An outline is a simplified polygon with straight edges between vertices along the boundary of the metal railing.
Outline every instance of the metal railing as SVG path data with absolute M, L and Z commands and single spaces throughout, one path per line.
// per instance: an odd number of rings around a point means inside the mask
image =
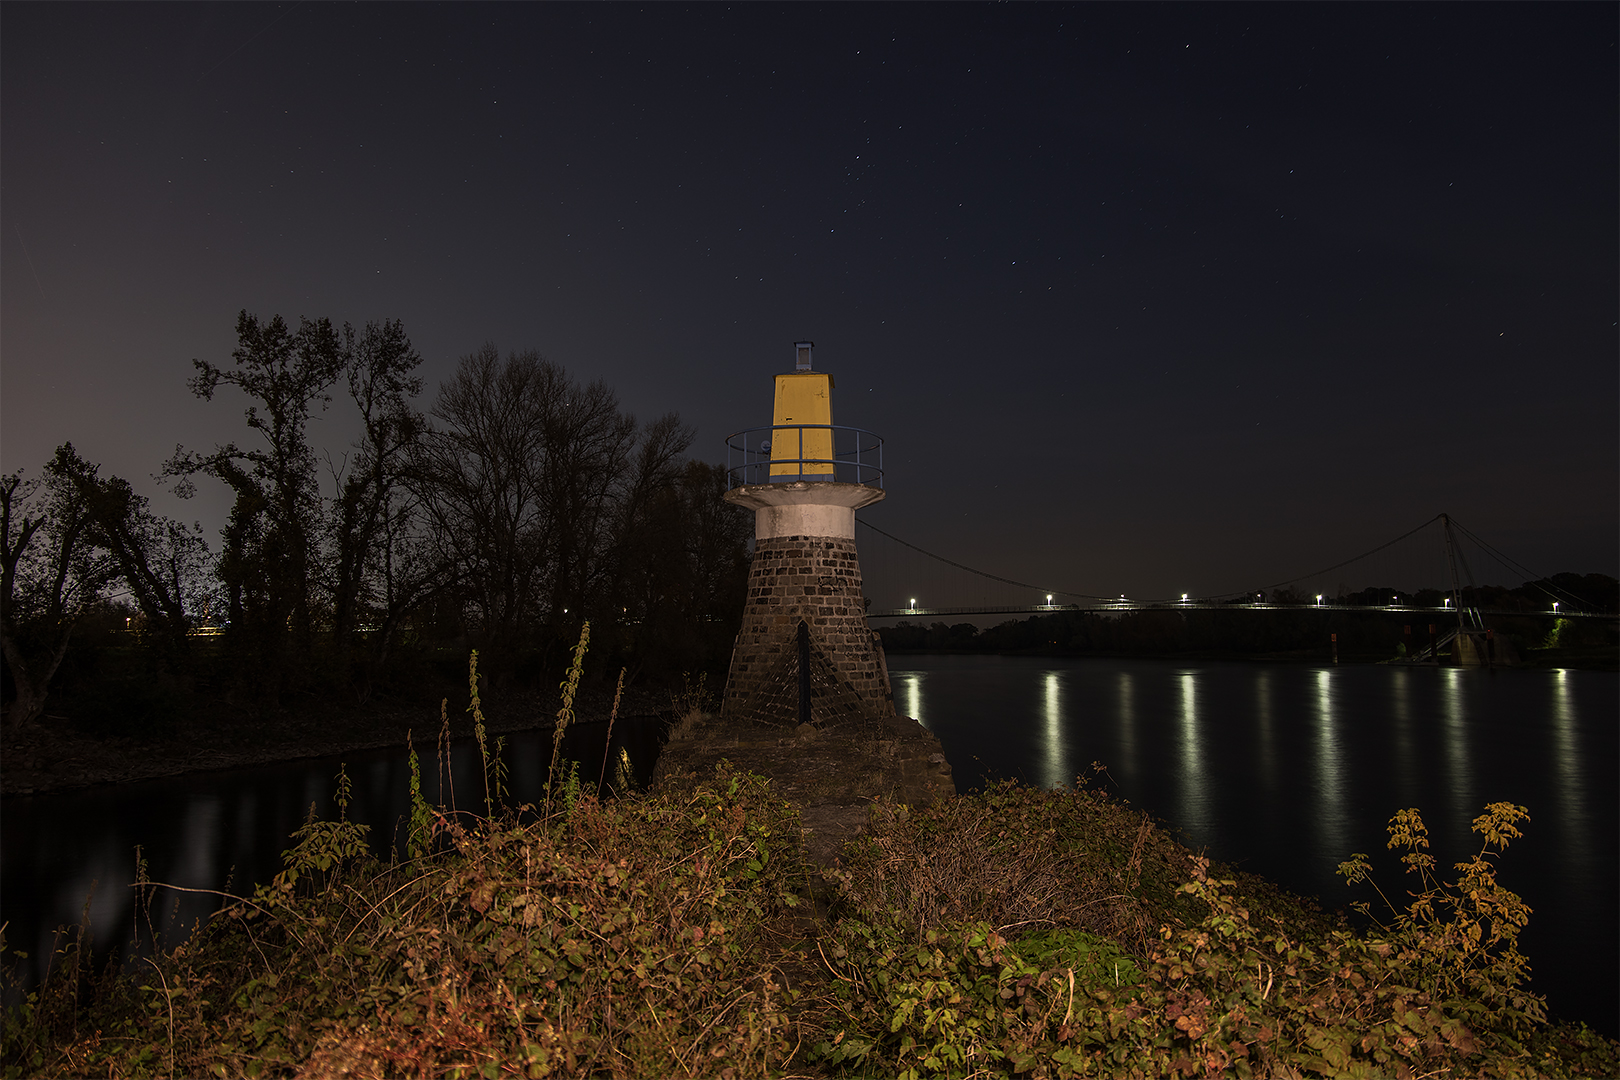
M 805 481 L 850 483 L 883 488 L 883 439 L 866 430 L 833 425 L 783 425 L 748 429 L 726 437 L 728 487 Z M 810 432 L 811 450 L 821 450 L 830 456 L 806 456 L 806 432 Z M 818 432 L 828 432 L 827 436 L 817 437 Z

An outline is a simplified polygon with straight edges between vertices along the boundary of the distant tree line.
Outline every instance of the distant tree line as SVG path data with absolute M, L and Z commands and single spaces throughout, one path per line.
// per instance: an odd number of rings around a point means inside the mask
M 724 469 L 686 457 L 693 435 L 674 412 L 645 423 L 623 412 L 613 391 L 600 381 L 584 383 L 533 351 L 501 355 L 492 344 L 463 357 L 426 414 L 417 410 L 421 361 L 399 320 L 340 327 L 323 318 L 291 328 L 280 316 L 264 321 L 243 311 L 230 364 L 196 360 L 190 392 L 208 401 L 225 385 L 248 397 L 243 438 L 204 451 L 179 446 L 160 472 L 186 498 L 207 481 L 226 485 L 234 499 L 216 551 L 197 528 L 158 516 L 123 478 L 105 474 L 65 442 L 37 477 L 0 476 L 4 607 L 0 614 L 10 726 L 30 724 L 42 715 L 51 682 L 68 658 L 76 627 L 127 625 L 155 674 L 185 683 L 207 666 L 197 654 L 208 652 L 232 693 L 270 702 L 300 691 L 337 686 L 364 698 L 379 677 L 422 649 L 478 647 L 481 670 L 497 681 L 532 679 L 592 620 L 593 656 L 655 676 L 722 665 L 740 616 L 751 530 L 746 514 L 722 502 Z M 359 441 L 336 455 L 309 442 L 309 420 L 330 405 L 335 391 L 344 394 L 358 415 Z
M 1559 573 L 1546 578 L 1529 581 L 1515 587 L 1465 585 L 1458 590 L 1463 607 L 1530 613 L 1551 611 L 1553 602 L 1560 602 L 1563 609 L 1594 613 L 1620 613 L 1620 580 L 1604 574 Z M 1450 589 L 1428 588 L 1412 591 L 1389 587 L 1370 587 L 1352 592 L 1345 591 L 1329 599 L 1332 604 L 1374 607 L 1395 604 L 1403 606 L 1439 607 L 1453 595 Z M 1316 596 L 1290 588 L 1245 593 L 1229 602 L 1235 605 L 1245 604 L 1256 598 L 1275 606 L 1308 606 L 1316 603 Z

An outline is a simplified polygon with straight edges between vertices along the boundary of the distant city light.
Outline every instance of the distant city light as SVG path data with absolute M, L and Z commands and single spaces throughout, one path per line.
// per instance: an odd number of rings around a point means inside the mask
M 1446 599 L 1446 607 L 1451 607 L 1451 597 L 1447 596 Z
M 911 610 L 914 611 L 916 601 L 914 597 L 910 599 Z
M 1559 602 L 1553 601 L 1552 608 L 1555 613 L 1557 612 L 1559 606 Z
M 1181 596 L 1181 601 L 1186 603 L 1189 599 L 1189 594 L 1183 593 Z
M 1319 607 L 1322 603 L 1323 599 L 1323 594 L 1316 594 L 1316 602 Z
M 1053 594 L 1047 594 L 1046 597 L 1047 606 L 1052 606 L 1053 598 Z

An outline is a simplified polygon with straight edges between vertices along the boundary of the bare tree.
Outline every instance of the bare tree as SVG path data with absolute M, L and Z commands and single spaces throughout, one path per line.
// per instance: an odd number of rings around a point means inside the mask
M 42 715 L 50 683 L 65 656 L 75 623 L 99 598 L 101 589 L 115 573 L 112 561 L 96 549 L 91 539 L 94 520 L 72 485 L 55 477 L 26 481 L 16 472 L 0 477 L 0 647 L 12 675 L 16 695 L 7 714 L 7 727 L 14 729 L 30 726 Z
M 629 462 L 636 443 L 636 419 L 619 412 L 616 396 L 601 380 L 582 387 L 570 382 L 561 408 L 554 411 L 546 423 L 542 472 L 545 509 L 551 523 L 549 622 L 564 636 L 571 621 L 561 615 L 599 608 L 599 602 L 610 589 L 610 560 L 606 557 L 616 523 L 634 484 Z
M 49 476 L 71 487 L 89 515 L 93 528 L 90 538 L 109 555 L 130 592 L 148 630 L 155 633 L 172 660 L 186 653 L 191 620 L 190 606 L 203 591 L 202 579 L 209 563 L 208 548 L 198 528 L 151 514 L 148 499 L 135 493 L 128 482 L 118 477 L 100 478 L 99 467 L 82 460 L 70 442 L 62 445 L 46 468 Z
M 544 457 L 544 420 L 566 400 L 567 382 L 561 371 L 532 352 L 513 355 L 503 362 L 495 345 L 490 344 L 462 358 L 452 379 L 441 386 L 432 415 L 440 423 L 429 430 L 420 446 L 414 475 L 439 556 L 457 567 L 476 617 L 476 631 L 486 650 L 499 653 L 513 646 L 531 618 L 546 575 L 550 525 L 540 472 Z
M 454 377 L 442 385 L 432 414 L 437 423 L 425 437 L 417 461 L 416 484 L 441 554 L 460 568 L 479 636 L 499 660 L 538 636 L 571 634 L 578 621 L 611 595 L 611 551 L 624 503 L 635 484 L 631 461 L 637 429 L 634 419 L 620 413 L 615 395 L 601 381 L 582 386 L 532 350 L 502 358 L 493 344 L 461 359 Z M 672 433 L 684 430 L 674 421 L 663 428 L 655 458 L 678 452 Z
M 210 401 L 221 383 L 239 388 L 255 402 L 245 410 L 247 425 L 261 436 L 264 446 L 243 449 L 232 442 L 205 455 L 178 449 L 164 471 L 184 479 L 179 494 L 188 494 L 192 475 L 210 474 L 229 485 L 236 495 L 218 570 L 227 590 L 234 634 L 249 628 L 276 688 L 288 678 L 283 665 L 287 627 L 291 627 L 299 652 L 307 654 L 312 630 L 312 580 L 310 559 L 321 516 L 315 457 L 305 433 L 311 409 L 329 404 L 329 390 L 344 367 L 341 343 L 329 320 L 303 321 L 293 333 L 279 315 L 264 323 L 244 310 L 239 315 L 233 368 L 220 367 L 202 359 L 192 361 L 199 373 L 188 383 L 194 395 Z
M 368 323 L 361 336 L 345 325 L 342 337 L 348 388 L 362 419 L 362 435 L 352 467 L 340 479 L 332 521 L 332 630 L 341 666 L 349 668 L 354 639 L 363 613 L 374 623 L 368 659 L 378 664 L 386 657 L 402 619 L 414 608 L 454 581 L 454 567 L 432 558 L 418 536 L 419 515 L 415 494 L 406 482 L 417 446 L 426 428 L 425 418 L 411 407 L 411 399 L 422 391 L 422 380 L 414 373 L 421 361 L 399 321 Z
M 635 667 L 649 666 L 666 674 L 697 669 L 726 655 L 740 619 L 747 579 L 747 540 L 752 534 L 752 515 L 722 501 L 726 480 L 724 467 L 690 460 L 678 462 L 662 482 L 644 487 L 636 500 L 627 507 L 627 523 L 619 543 L 618 603 L 625 620 L 623 647 Z

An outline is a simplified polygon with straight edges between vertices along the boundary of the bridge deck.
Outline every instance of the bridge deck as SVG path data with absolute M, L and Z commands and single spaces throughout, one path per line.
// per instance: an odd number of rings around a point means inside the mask
M 1089 605 L 1058 605 L 901 608 L 866 612 L 868 618 L 894 618 L 997 614 L 1050 614 L 1072 612 L 1119 614 L 1146 611 L 1179 611 L 1202 610 L 1295 612 L 1308 611 L 1387 612 L 1443 616 L 1457 616 L 1457 608 L 1380 605 L 1233 603 L 1190 601 L 1107 601 Z M 1530 611 L 1499 609 L 1465 609 L 1478 615 L 1493 616 L 1556 616 L 1562 618 L 1620 618 L 1614 614 L 1579 612 Z

